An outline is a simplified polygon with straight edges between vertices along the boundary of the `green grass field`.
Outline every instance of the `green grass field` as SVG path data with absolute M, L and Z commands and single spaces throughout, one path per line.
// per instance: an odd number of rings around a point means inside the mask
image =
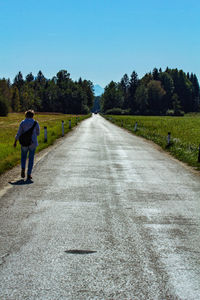
M 20 162 L 20 146 L 19 142 L 16 148 L 13 147 L 15 135 L 16 135 L 20 123 L 24 118 L 24 113 L 12 113 L 5 117 L 0 117 L 0 174 L 13 167 Z M 90 115 L 85 116 L 81 115 L 75 116 L 76 115 L 53 114 L 49 114 L 42 113 L 34 115 L 34 119 L 38 121 L 40 125 L 40 135 L 38 138 L 39 145 L 37 148 L 37 152 L 47 147 L 52 144 L 58 138 L 62 136 L 62 119 L 64 122 L 64 129 L 65 133 L 70 132 L 69 125 L 69 120 L 71 120 L 71 127 L 73 128 L 76 124 L 76 120 L 81 121 L 89 117 Z M 44 126 L 47 126 L 48 136 L 48 140 L 45 144 L 44 139 Z
M 189 114 L 182 117 L 171 117 L 149 116 L 110 116 L 112 115 L 103 116 L 107 119 L 117 125 L 125 128 L 137 135 L 153 141 L 167 151 L 169 151 L 173 156 L 182 161 L 200 170 L 200 163 L 198 163 L 198 156 L 200 140 L 200 114 Z M 167 147 L 167 140 L 168 132 L 171 132 L 171 144 Z M 134 128 L 136 121 L 138 124 L 137 130 L 135 133 Z

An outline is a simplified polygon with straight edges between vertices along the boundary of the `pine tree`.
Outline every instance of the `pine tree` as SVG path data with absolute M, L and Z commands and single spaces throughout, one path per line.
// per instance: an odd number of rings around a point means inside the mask
M 0 116 L 4 116 L 4 117 L 8 115 L 9 109 L 9 107 L 7 102 L 5 98 L 1 95 L 0 96 Z
M 135 94 L 136 90 L 139 84 L 138 74 L 134 71 L 133 71 L 130 78 L 129 91 L 129 95 L 130 99 L 129 100 L 129 106 L 131 109 L 131 111 L 133 114 L 136 109 L 135 96 Z
M 4 78 L 0 80 L 0 96 L 4 97 L 2 98 L 5 99 L 6 102 L 6 106 L 7 104 L 9 109 L 11 105 L 11 94 L 10 81 Z
M 166 92 L 165 96 L 163 98 L 162 105 L 162 109 L 163 113 L 167 111 L 170 108 L 172 108 L 172 97 L 174 90 L 174 83 L 172 78 L 170 74 L 166 72 L 164 72 L 159 74 L 159 78 L 161 82 L 162 86 Z
M 14 84 L 18 89 L 20 92 L 22 87 L 23 87 L 24 83 L 23 76 L 21 72 L 20 72 L 15 76 L 14 80 Z
M 196 75 L 192 73 L 191 72 L 190 81 L 192 84 L 192 91 L 193 103 L 194 107 L 193 108 L 194 111 L 199 111 L 200 107 L 200 88 L 198 80 Z
M 125 74 L 122 78 L 120 82 L 120 86 L 125 97 L 128 93 L 129 85 L 129 78 L 127 74 Z
M 129 102 L 130 98 L 129 91 L 130 84 L 128 75 L 126 73 L 122 78 L 119 84 L 119 88 L 120 88 L 123 94 L 124 99 L 124 103 L 123 107 L 124 109 L 128 109 L 130 108 L 130 104 Z
M 13 112 L 19 112 L 20 110 L 20 102 L 19 91 L 17 87 L 15 85 L 12 90 L 11 106 Z
M 152 77 L 153 75 L 153 80 L 159 80 L 159 73 L 157 68 L 154 68 L 153 70 Z
M 36 79 L 36 83 L 37 82 L 40 84 L 44 84 L 46 81 L 46 79 L 43 74 L 41 70 L 40 70 L 37 75 Z
M 33 72 L 29 73 L 26 77 L 26 82 L 30 83 L 30 82 L 34 81 L 34 77 L 32 73 Z

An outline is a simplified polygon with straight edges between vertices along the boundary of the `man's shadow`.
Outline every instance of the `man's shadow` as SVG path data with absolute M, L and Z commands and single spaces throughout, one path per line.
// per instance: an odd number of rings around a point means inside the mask
M 9 184 L 14 185 L 24 185 L 31 184 L 34 182 L 30 179 L 24 180 L 25 179 L 21 179 L 19 180 L 11 182 L 10 180 Z

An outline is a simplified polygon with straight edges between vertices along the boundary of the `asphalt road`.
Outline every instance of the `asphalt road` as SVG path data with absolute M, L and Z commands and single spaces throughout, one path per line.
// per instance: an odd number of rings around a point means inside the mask
M 111 124 L 98 115 L 81 123 L 77 128 L 54 147 L 36 164 L 33 174 L 34 182 L 30 184 L 20 181 L 18 177 L 0 199 L 0 300 L 37 299 L 45 300 L 76 299 L 171 299 L 200 299 L 200 177 L 149 142 L 130 134 L 126 131 Z

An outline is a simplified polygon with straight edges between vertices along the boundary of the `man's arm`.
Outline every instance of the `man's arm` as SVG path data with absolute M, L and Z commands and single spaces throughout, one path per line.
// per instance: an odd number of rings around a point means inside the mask
M 16 138 L 13 146 L 16 147 L 17 145 L 17 141 Z
M 37 121 L 36 128 L 36 133 L 38 137 L 40 134 L 40 127 L 38 122 Z

